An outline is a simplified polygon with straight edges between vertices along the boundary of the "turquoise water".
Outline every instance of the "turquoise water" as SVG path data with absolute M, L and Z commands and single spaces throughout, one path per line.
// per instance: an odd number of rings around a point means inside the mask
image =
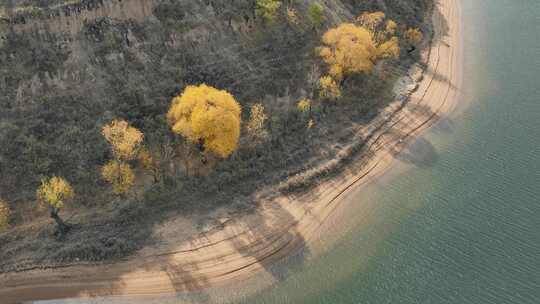
M 243 302 L 250 303 L 518 303 L 540 304 L 540 0 L 463 0 L 462 4 L 464 41 L 464 76 L 463 95 L 460 101 L 464 106 L 425 135 L 422 140 L 433 148 L 431 161 L 415 165 L 404 164 L 401 173 L 353 195 L 360 205 L 368 201 L 368 222 L 351 226 L 326 254 L 300 263 L 291 262 L 277 267 L 286 268 L 287 276 L 272 287 Z M 358 207 L 358 213 L 366 210 Z

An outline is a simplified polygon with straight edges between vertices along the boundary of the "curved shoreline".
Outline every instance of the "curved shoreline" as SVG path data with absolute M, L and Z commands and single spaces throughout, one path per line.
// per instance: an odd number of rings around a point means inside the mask
M 433 124 L 440 116 L 448 113 L 455 107 L 461 80 L 461 37 L 459 0 L 439 0 L 434 9 L 433 24 L 435 32 L 429 58 L 424 57 L 427 66 L 417 89 L 405 105 L 399 101 L 394 102 L 378 115 L 383 123 L 374 122 L 363 129 L 369 140 L 365 143 L 369 150 L 361 153 L 372 157 L 361 157 L 344 172 L 333 178 L 323 182 L 306 194 L 264 203 L 257 214 L 248 216 L 240 222 L 228 223 L 222 230 L 209 233 L 189 242 L 185 242 L 171 250 L 153 249 L 149 252 L 145 251 L 126 261 L 110 265 L 88 266 L 70 266 L 56 269 L 27 271 L 0 275 L 0 298 L 3 303 L 19 303 L 24 301 L 108 295 L 123 295 L 127 296 L 167 294 L 232 284 L 255 273 L 269 271 L 266 267 L 276 261 L 295 253 L 300 248 L 307 247 L 319 231 L 320 227 L 339 205 L 344 194 L 369 182 L 386 172 L 395 160 L 395 156 L 405 147 L 405 141 L 416 136 Z M 440 35 L 447 22 L 448 34 Z

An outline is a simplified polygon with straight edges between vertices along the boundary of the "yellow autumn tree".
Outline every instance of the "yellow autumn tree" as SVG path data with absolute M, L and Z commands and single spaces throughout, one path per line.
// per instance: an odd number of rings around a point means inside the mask
M 240 134 L 241 114 L 241 109 L 239 104 L 230 93 L 203 84 L 198 86 L 188 86 L 181 95 L 174 98 L 167 114 L 167 118 L 174 132 L 183 136 L 190 141 L 202 147 L 206 150 L 211 151 L 223 158 L 227 157 L 237 149 Z
M 113 153 L 118 160 L 123 160 L 125 161 L 134 159 L 138 154 L 139 150 L 141 149 L 144 136 L 139 130 L 133 127 L 129 126 L 128 122 L 121 120 L 113 120 L 110 124 L 106 125 L 102 128 L 102 133 L 106 140 L 110 143 Z
M 329 67 L 329 75 L 337 81 L 341 81 L 345 75 L 362 72 L 370 72 L 373 67 L 374 61 L 376 57 L 376 46 L 372 34 L 368 29 L 350 23 L 346 23 L 335 28 L 328 30 L 322 37 L 323 46 L 319 47 L 319 54 Z
M 9 219 L 11 214 L 11 211 L 8 204 L 4 200 L 0 199 L 0 231 L 1 231 L 7 227 L 9 223 Z
M 109 162 L 104 166 L 102 168 L 101 173 L 103 178 L 112 185 L 113 191 L 115 194 L 122 195 L 127 193 L 133 185 L 135 180 L 135 175 L 129 164 L 118 160 L 114 160 Z
M 258 143 L 265 140 L 268 136 L 268 132 L 265 128 L 265 123 L 267 119 L 267 115 L 265 114 L 265 110 L 263 105 L 259 103 L 255 103 L 250 108 L 250 114 L 249 119 L 247 123 L 246 128 L 248 135 L 253 143 Z
M 357 73 L 370 73 L 378 59 L 397 58 L 399 54 L 399 44 L 397 38 L 393 37 L 388 40 L 381 38 L 376 39 L 376 33 L 368 27 L 360 26 L 350 23 L 344 23 L 337 27 L 329 30 L 324 34 L 322 39 L 323 45 L 319 49 L 319 54 L 323 60 L 328 66 L 328 74 L 337 82 L 342 82 L 345 76 Z M 375 19 L 365 23 L 372 27 L 379 20 L 380 16 L 378 14 Z
M 336 99 L 340 97 L 341 97 L 341 90 L 338 84 L 332 77 L 328 76 L 324 76 L 319 79 L 319 84 L 320 96 L 324 98 L 332 99 Z
M 102 128 L 102 134 L 109 143 L 111 147 L 115 160 L 108 162 L 101 170 L 101 174 L 104 179 L 112 185 L 114 193 L 119 195 L 126 194 L 132 186 L 134 182 L 135 176 L 130 166 L 127 162 L 138 157 L 143 148 L 144 134 L 137 129 L 131 126 L 125 120 L 113 120 L 110 124 L 106 125 Z
M 65 206 L 66 202 L 74 198 L 75 193 L 68 181 L 61 177 L 54 176 L 50 178 L 45 178 L 41 180 L 41 184 L 37 190 L 36 195 L 38 202 L 42 208 L 48 208 L 50 212 L 50 217 L 55 220 L 59 232 L 62 234 L 66 233 L 70 227 L 60 218 L 59 213 Z

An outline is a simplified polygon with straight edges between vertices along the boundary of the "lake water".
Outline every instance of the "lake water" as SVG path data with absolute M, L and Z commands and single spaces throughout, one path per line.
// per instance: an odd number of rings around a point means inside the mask
M 416 166 L 402 164 L 399 173 L 353 195 L 360 205 L 368 204 L 370 208 L 358 208 L 358 212 L 369 212 L 369 220 L 359 224 L 350 219 L 347 229 L 325 254 L 298 265 L 295 261 L 277 267 L 287 268 L 288 276 L 272 287 L 242 302 L 249 303 L 469 303 L 477 304 L 488 303 L 540 303 L 540 0 L 462 0 L 464 46 L 464 81 L 461 108 L 448 119 L 444 119 L 422 138 L 434 147 L 432 161 Z M 346 212 L 354 215 L 354 206 Z

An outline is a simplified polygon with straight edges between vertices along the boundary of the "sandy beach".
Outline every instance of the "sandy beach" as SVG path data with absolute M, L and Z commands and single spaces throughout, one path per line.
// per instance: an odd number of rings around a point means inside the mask
M 69 266 L 43 270 L 34 270 L 0 275 L 0 298 L 2 303 L 17 303 L 36 300 L 98 296 L 134 296 L 167 294 L 190 291 L 217 286 L 230 286 L 257 273 L 271 270 L 267 266 L 305 247 L 309 248 L 313 238 L 324 236 L 320 226 L 340 207 L 345 194 L 375 180 L 390 169 L 401 151 L 416 137 L 439 119 L 444 117 L 456 107 L 461 81 L 462 49 L 459 0 L 439 0 L 434 10 L 433 23 L 435 32 L 431 48 L 422 56 L 426 67 L 416 89 L 406 104 L 401 101 L 392 103 L 370 124 L 361 131 L 364 138 L 368 138 L 366 148 L 357 159 L 341 174 L 323 182 L 306 194 L 281 198 L 263 203 L 257 213 L 238 220 L 225 222 L 223 229 L 208 232 L 188 242 L 160 245 L 145 249 L 128 260 L 109 265 L 89 266 Z

